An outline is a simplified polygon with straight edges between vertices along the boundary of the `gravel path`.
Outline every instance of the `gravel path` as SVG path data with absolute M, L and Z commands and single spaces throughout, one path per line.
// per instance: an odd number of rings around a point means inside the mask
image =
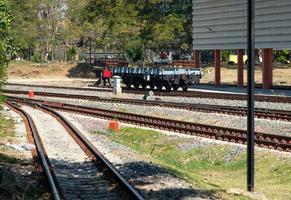
M 104 154 L 109 161 L 113 163 L 116 167 L 129 181 L 132 184 L 148 199 L 182 199 L 180 200 L 189 199 L 217 199 L 215 196 L 205 191 L 202 191 L 196 188 L 195 185 L 191 185 L 183 180 L 177 178 L 167 172 L 167 170 L 152 163 L 147 159 L 142 157 L 128 148 L 124 146 L 111 141 L 104 135 L 91 134 L 92 132 L 97 131 L 103 132 L 106 130 L 108 122 L 105 120 L 69 113 L 59 112 L 73 123 L 94 145 L 96 147 Z
M 69 99 L 49 98 L 45 97 L 40 99 L 59 102 L 91 107 L 132 113 L 151 116 L 191 122 L 196 123 L 212 125 L 232 128 L 246 130 L 247 128 L 247 122 L 246 117 L 234 116 L 222 114 L 195 112 L 183 110 L 174 109 L 170 108 L 152 107 L 132 105 L 111 103 L 97 102 L 82 100 Z M 271 134 L 287 135 L 291 136 L 291 123 L 289 122 L 278 121 L 263 119 L 255 119 L 255 128 L 256 132 L 270 133 Z
M 248 106 L 246 101 L 234 100 L 215 99 L 203 98 L 198 98 L 176 97 L 157 97 L 153 96 L 148 98 L 150 100 L 154 100 L 158 98 L 162 101 L 176 102 L 185 103 L 196 103 L 214 105 L 239 106 L 244 107 Z M 110 98 L 114 97 L 123 98 L 142 99 L 143 95 L 129 94 L 122 94 L 117 96 L 115 95 L 111 92 L 98 92 L 98 88 L 96 88 L 96 91 L 77 91 L 78 94 L 83 95 L 88 95 L 104 97 Z M 24 87 L 18 86 L 4 86 L 5 89 L 29 90 L 34 89 L 35 91 L 44 92 L 51 92 L 67 94 L 76 94 L 76 91 L 72 90 L 61 89 L 39 88 Z M 290 110 L 291 112 L 291 104 L 278 103 L 264 102 L 256 102 L 255 105 L 258 108 L 272 109 L 285 110 Z
M 63 191 L 66 198 L 71 199 L 86 199 L 103 198 L 118 199 L 118 194 L 112 191 L 112 186 L 109 186 L 107 181 L 104 180 L 103 174 L 99 172 L 94 164 L 90 161 L 86 155 L 58 121 L 51 116 L 39 110 L 24 106 L 24 110 L 30 114 L 35 122 L 37 128 L 53 168 L 54 168 L 55 174 Z

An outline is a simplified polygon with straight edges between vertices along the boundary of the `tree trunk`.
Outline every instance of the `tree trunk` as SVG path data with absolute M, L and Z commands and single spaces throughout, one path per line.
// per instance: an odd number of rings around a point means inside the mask
M 67 49 L 65 45 L 64 47 L 64 61 L 66 65 L 67 63 Z

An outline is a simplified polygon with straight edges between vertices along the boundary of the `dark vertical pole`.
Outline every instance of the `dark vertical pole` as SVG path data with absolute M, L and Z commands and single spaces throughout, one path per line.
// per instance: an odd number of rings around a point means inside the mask
M 30 62 L 31 60 L 31 48 L 29 44 L 29 53 L 28 58 Z
M 244 82 L 243 79 L 244 73 L 243 75 L 244 71 L 243 73 L 244 68 L 243 57 L 243 49 L 238 49 L 237 52 L 237 61 L 238 65 L 237 74 L 237 86 L 239 87 L 243 87 Z
M 255 50 L 254 52 L 255 44 L 255 31 L 254 27 L 255 9 L 255 0 L 248 0 L 247 10 L 248 10 L 247 30 L 248 62 L 248 106 L 247 111 L 248 109 L 247 118 L 247 131 L 248 135 L 247 148 L 247 187 L 248 191 L 253 191 L 254 189 L 254 70 L 255 64 L 254 66 Z
M 194 56 L 195 68 L 199 68 L 200 66 L 200 51 L 199 50 L 195 50 L 194 52 Z
M 221 50 L 216 50 L 214 51 L 215 63 L 215 85 L 220 85 L 221 83 Z
M 89 48 L 89 52 L 90 58 L 89 59 L 91 65 L 92 63 L 92 59 L 91 61 L 92 57 L 92 48 L 91 41 L 91 37 L 89 37 L 89 43 L 90 47 Z

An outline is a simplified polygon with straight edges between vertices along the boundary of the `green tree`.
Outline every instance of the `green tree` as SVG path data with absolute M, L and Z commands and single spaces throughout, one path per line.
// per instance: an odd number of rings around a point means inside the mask
M 173 12 L 166 14 L 162 13 L 160 6 L 160 1 L 156 0 L 110 0 L 112 1 L 104 0 L 89 0 L 82 15 L 84 21 L 93 25 L 98 23 L 99 30 L 95 31 L 97 43 L 105 47 L 104 50 L 116 50 L 120 52 L 126 52 L 133 56 L 132 59 L 135 60 L 139 57 L 147 61 L 147 50 L 150 49 L 157 52 L 162 48 L 169 48 L 176 44 L 184 31 L 183 22 L 184 22 L 181 16 Z M 141 48 L 142 53 L 139 52 Z
M 14 21 L 12 25 L 12 30 L 13 36 L 21 46 L 21 51 L 18 56 L 28 60 L 34 54 L 33 58 L 37 61 L 40 55 L 41 61 L 47 61 L 50 57 L 53 61 L 55 57 L 60 51 L 60 49 L 67 50 L 71 39 L 74 35 L 70 33 L 71 28 L 66 17 L 66 12 L 67 4 L 66 0 L 27 0 L 23 1 L 15 0 L 10 0 L 9 4 L 12 9 L 12 13 L 14 17 Z
M 275 53 L 275 60 L 276 62 L 280 62 L 285 64 L 289 61 L 290 57 L 289 59 L 290 54 L 289 56 L 289 51 L 287 50 L 277 50 Z
M 9 7 L 14 9 L 11 9 L 11 13 L 13 16 L 13 21 L 11 25 L 11 35 L 14 39 L 20 46 L 20 51 L 18 55 L 20 57 L 26 59 L 30 58 L 30 57 L 32 53 L 32 49 L 34 48 L 36 39 L 38 35 L 37 28 L 37 1 L 35 0 L 27 0 L 23 1 L 15 0 L 10 0 L 9 2 L 8 0 Z
M 7 2 L 1 0 L 0 3 L 0 87 L 1 87 L 4 81 L 6 76 L 5 73 L 7 64 L 9 60 L 14 54 L 15 49 L 13 44 L 13 40 L 11 38 L 9 34 L 10 32 L 10 27 L 13 19 L 11 15 L 11 13 L 7 5 Z

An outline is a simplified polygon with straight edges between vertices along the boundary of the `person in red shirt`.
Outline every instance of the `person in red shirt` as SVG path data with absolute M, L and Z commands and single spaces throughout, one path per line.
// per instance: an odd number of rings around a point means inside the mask
M 110 87 L 111 87 L 110 78 L 112 77 L 112 73 L 110 69 L 107 67 L 105 67 L 103 71 L 103 86 L 106 86 L 106 81 L 108 81 Z

